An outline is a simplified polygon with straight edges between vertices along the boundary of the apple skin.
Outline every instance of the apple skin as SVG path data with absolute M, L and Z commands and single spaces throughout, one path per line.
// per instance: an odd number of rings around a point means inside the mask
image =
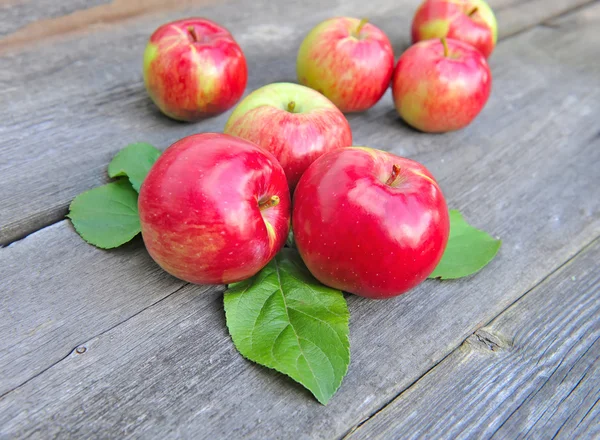
M 497 40 L 497 24 L 495 16 L 492 10 L 484 0 L 426 0 L 419 7 L 413 19 L 412 26 L 412 39 L 413 43 L 429 39 L 446 37 L 462 41 L 475 47 L 488 59 L 495 47 Z
M 194 135 L 181 139 L 166 150 L 153 165 L 141 187 L 138 203 L 143 240 L 150 255 L 164 270 L 185 281 L 201 284 L 227 284 L 243 280 L 253 275 L 266 265 L 285 243 L 289 229 L 291 205 L 289 192 L 283 169 L 272 155 L 250 142 L 224 134 L 206 133 Z M 279 197 L 279 203 L 270 207 L 264 203 L 274 196 Z
M 343 112 L 360 112 L 368 109 L 377 103 L 388 88 L 394 66 L 394 57 L 391 44 L 387 36 L 375 26 L 355 18 L 339 17 L 324 21 L 311 30 L 300 46 L 297 58 L 297 73 L 299 82 L 320 92 L 333 102 Z
M 411 126 L 425 132 L 447 132 L 465 127 L 476 117 L 486 104 L 491 90 L 492 76 L 486 60 L 481 53 L 468 44 L 455 40 L 447 39 L 446 43 L 448 48 L 448 56 L 444 56 L 444 43 L 440 40 L 428 40 L 417 43 L 404 52 L 398 61 L 392 80 L 392 90 L 394 102 L 399 115 Z
M 350 147 L 325 154 L 315 161 L 303 175 L 296 189 L 292 219 L 295 242 L 304 262 L 315 277 L 328 286 L 373 299 L 383 299 L 400 295 L 423 281 L 435 269 L 445 249 L 449 232 L 449 215 L 444 197 L 438 185 L 427 169 L 417 162 L 382 151 L 363 147 Z
M 214 22 L 203 18 L 190 18 L 169 23 L 160 27 L 153 33 L 145 50 L 143 74 L 146 88 L 151 98 L 164 114 L 174 119 L 182 121 L 196 121 L 209 116 L 220 113 L 230 108 L 241 98 L 247 83 L 247 64 L 242 50 L 227 30 Z
M 290 83 L 274 83 L 255 90 L 236 107 L 225 126 L 224 133 L 241 137 L 259 145 L 271 152 L 278 160 L 285 171 L 290 189 L 292 192 L 300 177 L 312 162 L 326 152 L 352 145 L 352 134 L 348 121 L 338 108 L 324 96 L 314 90 L 304 86 Z

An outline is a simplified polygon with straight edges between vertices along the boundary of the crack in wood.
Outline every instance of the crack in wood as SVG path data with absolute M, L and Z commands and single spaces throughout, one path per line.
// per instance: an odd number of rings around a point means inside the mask
M 509 341 L 503 336 L 490 330 L 480 329 L 475 332 L 472 338 L 467 339 L 467 341 L 476 342 L 472 345 L 494 352 L 502 351 L 507 349 L 513 344 Z

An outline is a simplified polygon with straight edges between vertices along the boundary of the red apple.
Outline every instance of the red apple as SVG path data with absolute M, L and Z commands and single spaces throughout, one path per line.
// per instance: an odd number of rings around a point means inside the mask
M 393 69 L 394 57 L 391 44 L 387 36 L 379 29 L 363 20 L 345 17 L 328 19 L 313 28 L 301 44 L 297 59 L 297 73 L 299 82 L 322 93 L 328 98 L 343 112 L 355 112 L 367 110 L 378 102 L 388 88 Z
M 362 147 L 351 147 L 327 153 L 315 161 L 302 176 L 294 194 L 293 227 L 295 241 L 302 258 L 313 275 L 326 285 L 362 296 L 377 299 L 389 298 L 403 293 L 420 283 L 435 269 L 445 249 L 449 232 L 449 215 L 444 197 L 438 185 L 427 169 L 421 164 L 383 151 Z
M 241 49 L 227 30 L 214 22 L 201 18 L 190 18 L 166 24 L 158 28 L 151 37 L 144 54 L 144 83 L 151 98 L 164 114 L 174 119 L 185 121 L 195 121 L 205 117 L 225 111 L 234 105 L 243 94 L 247 80 L 247 67 L 245 58 Z
M 266 265 L 285 243 L 290 221 L 290 196 L 283 169 L 272 155 L 254 144 L 230 135 L 208 133 L 194 135 L 181 139 L 166 150 L 153 165 L 141 187 L 138 203 L 143 239 L 149 253 L 162 268 L 174 276 L 192 283 L 209 284 L 233 283 L 250 277 Z
M 473 46 L 481 52 L 486 58 L 490 56 L 495 46 L 497 39 L 497 23 L 493 11 L 484 0 L 426 0 L 419 7 L 413 19 L 412 26 L 412 37 L 413 43 L 424 40 L 445 37 L 460 40 Z
M 257 144 L 271 152 L 278 160 L 285 171 L 289 186 L 292 191 L 303 173 L 310 164 L 325 152 L 352 145 L 352 135 L 348 121 L 336 106 L 324 96 L 314 90 L 300 85 L 288 83 L 275 83 L 260 88 L 248 95 L 234 110 L 225 127 L 224 132 L 241 137 Z
M 422 41 L 412 46 L 399 58 L 392 80 L 392 91 L 396 108 L 400 116 L 410 125 L 424 132 L 443 132 L 455 130 L 465 127 L 475 118 L 486 104 L 491 88 L 491 72 L 485 59 L 481 53 L 468 44 L 452 39 Z

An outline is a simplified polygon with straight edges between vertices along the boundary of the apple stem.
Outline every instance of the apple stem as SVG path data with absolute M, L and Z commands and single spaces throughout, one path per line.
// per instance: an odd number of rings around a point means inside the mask
M 478 8 L 476 5 L 468 14 L 469 17 L 473 16 L 478 10 Z
M 394 164 L 392 168 L 392 173 L 386 182 L 386 185 L 391 186 L 394 184 L 397 179 L 399 175 L 401 170 L 399 166 L 395 164 Z
M 259 203 L 259 208 L 262 212 L 264 210 L 278 205 L 280 201 L 280 200 L 279 196 L 273 195 L 268 200 Z
M 368 19 L 366 18 L 362 18 L 359 23 L 354 33 L 355 37 L 357 37 L 358 38 L 363 27 L 368 23 Z
M 449 53 L 447 42 L 445 37 L 443 37 L 440 39 L 443 46 L 444 52 L 444 57 L 448 57 L 448 51 Z
M 198 42 L 198 37 L 194 27 L 192 26 L 188 26 L 187 30 L 189 35 L 191 36 L 193 42 Z
M 296 106 L 295 101 L 290 101 L 287 106 L 287 111 L 294 114 L 295 104 Z

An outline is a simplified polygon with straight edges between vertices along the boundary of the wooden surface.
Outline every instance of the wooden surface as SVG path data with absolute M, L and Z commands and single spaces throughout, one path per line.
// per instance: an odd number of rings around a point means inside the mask
M 249 90 L 275 80 L 294 80 L 295 51 L 307 29 L 322 19 L 339 14 L 367 15 L 390 35 L 397 53 L 408 45 L 408 26 L 417 1 L 397 2 L 320 2 L 193 5 L 182 11 L 159 11 L 83 30 L 72 30 L 44 41 L 9 47 L 0 56 L 0 101 L 8 102 L 9 116 L 0 122 L 0 198 L 0 240 L 5 244 L 40 229 L 0 251 L 0 437 L 184 437 L 325 438 L 345 436 L 395 438 L 395 433 L 441 437 L 460 432 L 484 437 L 547 432 L 564 423 L 563 435 L 590 434 L 598 423 L 597 366 L 598 291 L 596 238 L 600 235 L 600 62 L 600 2 L 495 1 L 503 38 L 490 61 L 494 85 L 489 103 L 474 124 L 456 134 L 426 135 L 409 130 L 396 116 L 388 93 L 372 111 L 349 117 L 356 143 L 384 149 L 422 161 L 439 180 L 451 207 L 461 209 L 468 220 L 505 240 L 498 258 L 480 275 L 453 282 L 428 281 L 408 294 L 383 303 L 350 296 L 352 361 L 343 386 L 327 407 L 319 406 L 304 389 L 278 374 L 245 361 L 233 348 L 224 324 L 221 287 L 189 286 L 161 272 L 147 256 L 139 239 L 119 250 L 103 252 L 83 243 L 66 220 L 42 229 L 61 218 L 72 196 L 104 181 L 107 162 L 127 142 L 145 140 L 163 148 L 185 134 L 221 129 L 229 113 L 194 125 L 177 124 L 162 117 L 153 109 L 140 82 L 140 58 L 146 38 L 158 24 L 183 14 L 206 15 L 228 25 L 246 52 L 250 68 Z M 561 358 L 560 374 L 571 369 L 565 385 L 557 385 L 547 371 Z M 512 393 L 488 387 L 498 375 Z M 574 350 L 568 353 L 547 338 L 554 335 Z M 503 346 L 500 354 L 483 350 L 483 344 Z M 572 383 L 587 367 L 590 372 L 577 388 Z M 571 308 L 555 306 L 574 296 L 576 300 Z M 564 320 L 571 313 L 581 329 Z M 453 420 L 446 431 L 436 421 Z M 473 406 L 488 418 L 473 417 Z
M 597 263 L 600 259 L 600 239 L 596 241 L 487 325 L 481 328 L 425 376 L 346 438 L 351 440 L 385 438 L 427 438 L 490 437 L 494 435 L 499 438 L 600 438 L 600 388 L 598 384 L 600 372 L 600 276 Z M 455 416 L 459 407 L 461 418 Z

